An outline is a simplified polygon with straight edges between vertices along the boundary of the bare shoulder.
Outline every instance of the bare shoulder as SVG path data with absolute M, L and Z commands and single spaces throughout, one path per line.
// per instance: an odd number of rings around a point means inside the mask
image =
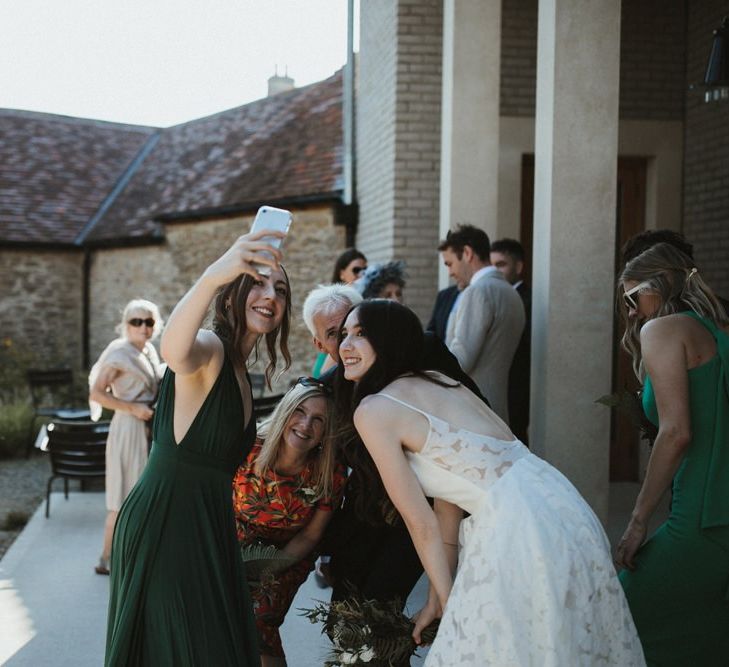
M 657 345 L 684 344 L 697 337 L 704 337 L 710 334 L 702 324 L 692 317 L 684 314 L 677 313 L 656 318 L 645 323 L 640 332 L 641 345 Z
M 218 376 L 222 367 L 225 353 L 222 341 L 214 332 L 206 329 L 200 329 L 197 334 L 194 347 L 195 347 L 201 364 L 196 370 L 189 374 L 175 373 L 183 381 L 188 380 L 193 383 L 202 385 L 206 390 L 209 386 Z

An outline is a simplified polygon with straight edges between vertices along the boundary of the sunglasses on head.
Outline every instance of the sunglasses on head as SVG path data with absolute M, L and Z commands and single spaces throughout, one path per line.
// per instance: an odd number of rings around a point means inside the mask
M 636 299 L 633 295 L 638 293 L 643 290 L 650 287 L 650 283 L 646 281 L 639 284 L 627 291 L 623 292 L 623 300 L 625 304 L 629 309 L 636 310 L 638 309 L 638 305 Z
M 366 270 L 367 268 L 366 266 L 362 267 L 363 266 L 356 266 L 351 268 L 352 272 L 354 275 L 358 275 L 362 272 Z
M 155 324 L 155 320 L 152 318 L 133 318 L 128 321 L 129 325 L 136 328 L 145 325 L 150 328 L 153 328 Z
M 320 389 L 326 396 L 332 396 L 332 387 L 329 385 L 315 378 L 307 376 L 302 376 L 297 379 L 296 385 L 300 385 L 305 387 L 316 388 Z

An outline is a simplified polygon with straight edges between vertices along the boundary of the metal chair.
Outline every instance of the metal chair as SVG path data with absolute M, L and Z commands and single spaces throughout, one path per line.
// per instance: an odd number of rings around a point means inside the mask
M 54 369 L 28 369 L 27 378 L 34 414 L 33 418 L 30 423 L 26 449 L 26 458 L 30 455 L 35 439 L 34 437 L 36 422 L 39 417 L 69 419 L 85 419 L 91 416 L 88 409 L 73 409 L 73 371 L 69 368 L 58 368 Z M 48 406 L 51 398 L 53 403 L 61 405 Z
M 284 394 L 276 394 L 264 397 L 254 398 L 253 403 L 253 411 L 254 417 L 257 421 L 271 414 L 282 398 Z
M 54 421 L 48 425 L 48 439 L 43 449 L 49 453 L 52 473 L 47 483 L 46 504 L 45 516 L 49 517 L 50 494 L 53 481 L 59 477 L 64 479 L 64 495 L 68 500 L 68 483 L 70 479 L 80 480 L 83 488 L 84 481 L 96 478 L 104 478 L 106 473 L 105 460 L 105 452 L 110 422 L 85 421 Z
M 252 393 L 255 398 L 260 398 L 262 397 L 266 387 L 266 382 L 264 373 L 250 373 L 249 375 Z

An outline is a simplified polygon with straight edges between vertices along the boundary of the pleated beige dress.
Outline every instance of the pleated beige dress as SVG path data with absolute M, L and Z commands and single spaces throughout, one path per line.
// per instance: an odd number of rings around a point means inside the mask
M 106 506 L 108 511 L 118 511 L 127 496 L 140 477 L 147 463 L 149 450 L 148 423 L 140 420 L 128 413 L 117 411 L 112 417 L 106 449 Z M 112 341 L 102 354 L 90 373 L 89 382 L 91 387 L 102 370 L 113 369 L 119 372 L 111 384 L 112 395 L 121 400 L 151 404 L 155 401 L 164 368 L 153 345 L 149 341 L 141 351 L 127 340 L 122 338 Z M 92 419 L 98 419 L 101 414 L 101 405 L 90 402 Z

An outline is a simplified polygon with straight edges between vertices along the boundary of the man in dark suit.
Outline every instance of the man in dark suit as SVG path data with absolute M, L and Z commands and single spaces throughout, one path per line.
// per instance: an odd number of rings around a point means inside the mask
M 431 332 L 441 340 L 445 342 L 448 320 L 459 293 L 458 285 L 452 285 L 438 292 L 430 320 L 426 328 L 426 332 Z
M 526 317 L 525 326 L 511 365 L 509 375 L 508 400 L 511 431 L 524 443 L 528 445 L 528 434 L 530 399 L 530 357 L 531 335 L 531 290 L 522 279 L 524 268 L 524 248 L 517 240 L 505 238 L 491 244 L 490 257 L 491 263 L 500 271 L 521 297 Z

